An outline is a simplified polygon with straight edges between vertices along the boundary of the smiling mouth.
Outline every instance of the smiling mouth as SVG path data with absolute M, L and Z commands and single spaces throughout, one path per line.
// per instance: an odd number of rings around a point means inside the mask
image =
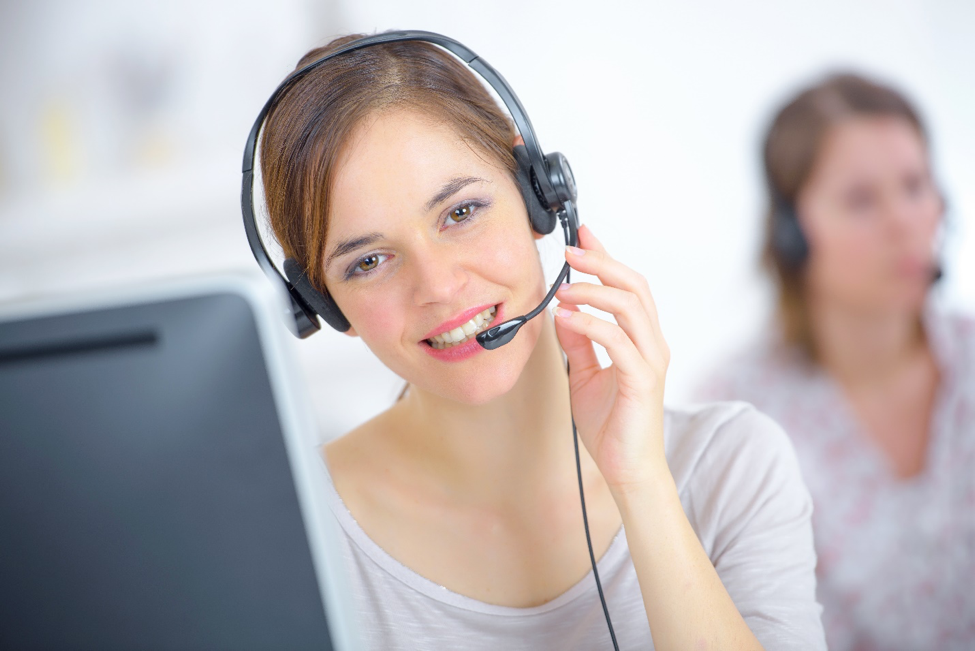
M 425 340 L 432 348 L 443 349 L 465 344 L 478 334 L 488 329 L 496 317 L 497 306 L 493 306 L 477 314 L 469 321 L 451 330 L 447 331 Z

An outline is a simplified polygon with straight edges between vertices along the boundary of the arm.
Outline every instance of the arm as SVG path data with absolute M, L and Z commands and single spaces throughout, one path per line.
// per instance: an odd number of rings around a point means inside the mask
M 622 515 L 655 646 L 659 650 L 710 649 L 758 649 L 762 648 L 738 611 L 686 518 L 664 455 L 663 436 L 663 387 L 670 353 L 660 331 L 655 307 L 645 278 L 611 258 L 585 226 L 579 232 L 581 250 L 566 249 L 566 258 L 573 269 L 599 277 L 603 284 L 578 283 L 562 287 L 557 295 L 562 304 L 555 310 L 558 337 L 570 363 L 570 392 L 579 434 L 611 490 Z M 582 303 L 615 315 L 617 325 L 577 310 Z M 601 369 L 592 342 L 605 346 L 613 365 Z
M 698 539 L 685 514 L 670 472 L 664 467 L 657 470 L 652 477 L 624 491 L 614 490 L 614 496 L 621 512 L 632 559 L 637 573 L 655 647 L 661 649 L 761 649 L 759 642 L 747 625 Z

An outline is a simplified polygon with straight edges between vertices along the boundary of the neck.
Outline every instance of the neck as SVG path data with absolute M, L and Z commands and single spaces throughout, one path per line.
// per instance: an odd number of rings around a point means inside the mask
M 919 313 L 913 310 L 891 311 L 870 310 L 821 299 L 812 299 L 809 311 L 813 336 L 820 363 L 842 382 L 853 385 L 871 383 L 889 377 L 897 368 L 926 350 L 926 342 Z
M 543 492 L 548 487 L 574 482 L 575 472 L 568 383 L 561 351 L 550 315 L 545 313 L 536 317 L 542 321 L 542 332 L 530 358 L 513 389 L 486 404 L 474 406 L 453 402 L 421 390 L 412 390 L 401 404 L 404 417 L 416 426 L 408 427 L 413 460 L 422 472 L 446 484 L 453 493 L 480 501 L 520 503 L 528 495 Z M 580 445 L 584 471 L 587 475 L 596 466 Z

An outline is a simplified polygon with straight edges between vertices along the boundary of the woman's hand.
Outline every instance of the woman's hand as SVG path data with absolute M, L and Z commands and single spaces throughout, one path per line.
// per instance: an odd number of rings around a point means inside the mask
M 580 248 L 567 247 L 565 256 L 572 269 L 598 277 L 603 285 L 581 282 L 561 286 L 556 295 L 562 304 L 554 310 L 557 335 L 570 363 L 569 380 L 573 414 L 582 440 L 613 493 L 626 492 L 644 483 L 652 474 L 666 468 L 663 440 L 663 402 L 664 384 L 670 353 L 660 329 L 654 302 L 646 278 L 611 257 L 586 226 L 578 231 Z M 580 311 L 578 305 L 588 305 L 613 315 L 617 324 Z M 605 347 L 612 362 L 611 366 L 601 369 L 592 342 Z
M 655 646 L 659 650 L 699 648 L 736 649 L 761 649 L 729 595 L 686 516 L 664 454 L 663 427 L 663 395 L 669 352 L 660 330 L 655 306 L 645 278 L 612 258 L 586 227 L 578 231 L 582 254 L 567 248 L 566 259 L 573 269 L 599 277 L 602 286 L 583 282 L 561 287 L 556 295 L 562 303 L 556 310 L 556 332 L 570 362 L 569 380 L 572 408 L 579 434 L 607 483 L 619 508 Z M 577 306 L 585 304 L 614 315 L 616 324 L 579 311 Z M 613 365 L 604 369 L 598 364 L 593 342 L 606 348 Z

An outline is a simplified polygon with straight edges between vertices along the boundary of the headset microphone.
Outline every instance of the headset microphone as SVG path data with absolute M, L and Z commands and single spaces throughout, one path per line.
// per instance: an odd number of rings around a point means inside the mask
M 543 311 L 550 303 L 561 284 L 568 281 L 570 269 L 569 264 L 565 263 L 556 281 L 552 286 L 543 300 L 536 308 L 527 314 L 507 321 L 491 328 L 477 335 L 476 339 L 483 348 L 490 350 L 498 348 L 510 342 L 522 326 Z M 578 216 L 575 210 L 574 201 L 568 199 L 565 203 L 565 209 L 559 212 L 559 218 L 562 224 L 567 245 L 573 246 L 577 245 Z

